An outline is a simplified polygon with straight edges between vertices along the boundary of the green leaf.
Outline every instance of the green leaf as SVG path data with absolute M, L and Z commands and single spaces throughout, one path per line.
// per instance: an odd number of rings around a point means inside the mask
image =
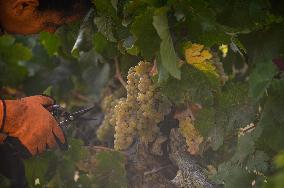
M 105 58 L 110 59 L 114 58 L 117 54 L 117 52 L 116 43 L 115 43 L 108 41 L 106 37 L 100 33 L 95 33 L 93 41 L 95 51 Z M 87 57 L 89 55 L 86 53 L 82 59 Z M 89 54 L 90 52 L 93 57 L 95 54 L 92 54 L 92 50 L 88 52 Z M 90 57 L 90 58 L 94 58 L 92 57 Z M 105 61 L 100 61 L 103 62 Z
M 96 8 L 96 10 L 99 14 L 101 16 L 107 16 L 112 18 L 113 19 L 117 19 L 116 10 L 113 5 L 112 1 L 110 0 L 92 0 L 92 1 Z
M 252 137 L 252 133 L 248 133 L 248 134 L 239 137 L 238 140 L 237 148 L 235 153 L 232 159 L 232 161 L 236 162 L 241 163 L 246 159 L 246 157 L 254 152 L 255 145 L 255 141 Z
M 283 168 L 284 166 L 284 151 L 280 151 L 282 152 L 279 152 L 276 156 L 274 160 L 275 165 L 276 163 L 277 168 Z
M 138 56 L 139 52 L 139 48 L 136 46 L 134 45 L 130 48 L 126 49 L 127 53 L 134 56 Z
M 8 35 L 2 35 L 4 36 L 0 36 L 0 59 L 5 62 L 8 63 L 12 63 L 14 64 L 20 61 L 26 61 L 31 59 L 32 55 L 32 54 L 31 50 L 25 47 L 21 44 L 19 43 L 15 43 L 15 39 L 12 36 Z
M 39 40 L 42 45 L 43 45 L 47 52 L 48 52 L 49 56 L 56 55 L 58 55 L 58 51 L 61 44 L 60 43 L 58 36 L 55 35 L 47 32 L 42 32 L 40 35 Z
M 84 19 L 83 22 L 80 27 L 79 33 L 77 37 L 76 41 L 71 51 L 71 53 L 73 56 L 74 57 L 79 57 L 79 53 L 82 51 L 84 51 L 84 52 L 88 51 L 92 48 L 93 44 L 93 39 L 94 27 L 93 25 L 94 11 L 92 8 L 87 14 Z
M 140 49 L 141 53 L 142 56 L 148 60 L 151 60 L 155 55 L 159 49 L 160 43 L 160 39 L 154 27 L 153 26 L 153 20 L 154 10 L 150 8 L 149 7 L 146 11 L 139 15 L 135 17 L 134 21 L 131 26 L 131 32 L 135 37 L 136 38 L 135 45 Z
M 62 157 L 68 160 L 74 161 L 78 161 L 82 159 L 87 155 L 87 151 L 82 147 L 83 145 L 83 141 L 79 139 L 75 139 L 73 138 L 68 140 L 69 147 L 67 151 L 63 153 L 63 155 Z
M 104 52 L 105 49 L 106 51 L 107 46 L 108 48 L 109 42 L 108 43 L 107 38 L 100 33 L 96 33 L 94 34 L 94 38 L 93 42 L 95 50 L 99 53 L 100 53 L 100 54 Z
M 212 146 L 213 151 L 216 151 L 223 145 L 224 141 L 225 132 L 223 127 L 218 126 L 214 126 L 213 129 L 212 127 L 208 135 L 208 136 L 210 143 L 211 148 Z
M 162 41 L 160 45 L 160 49 L 161 61 L 165 69 L 174 77 L 178 79 L 181 79 L 181 72 L 179 67 L 178 66 L 179 59 L 176 54 L 173 43 L 170 33 L 168 24 L 167 13 L 165 9 L 158 9 L 153 17 L 153 24 Z
M 52 90 L 53 86 L 50 86 L 44 90 L 43 93 L 45 95 L 51 96 L 52 92 Z
M 0 40 L 1 50 L 3 49 L 1 48 L 8 47 L 14 44 L 15 40 L 15 38 L 14 38 L 10 35 L 2 35 L 1 37 L 0 35 Z
M 58 29 L 55 34 L 57 35 L 60 41 L 61 47 L 59 53 L 60 56 L 67 58 L 74 58 L 74 57 L 71 53 L 72 50 L 77 39 L 78 39 L 78 35 L 80 28 L 80 23 L 78 22 L 74 22 L 74 23 L 66 25 L 63 26 Z M 78 52 L 80 51 L 78 50 L 77 50 Z M 77 54 L 78 56 L 78 53 Z
M 106 37 L 108 41 L 112 42 L 116 42 L 117 41 L 114 36 L 112 29 L 112 20 L 110 18 L 103 16 L 101 17 L 95 17 L 94 21 L 98 29 L 98 31 Z
M 216 121 L 218 125 L 225 127 L 226 131 L 227 132 L 231 134 L 232 132 L 236 131 L 241 127 L 243 127 L 250 124 L 254 119 L 256 114 L 256 110 L 251 101 L 251 100 L 248 95 L 248 85 L 243 83 L 240 83 L 228 82 L 224 87 L 218 99 L 218 114 L 216 115 L 217 119 Z
M 224 188 L 243 188 L 250 187 L 251 185 L 252 180 L 253 176 L 250 174 L 244 169 L 237 165 L 231 164 L 233 163 L 227 162 L 229 163 L 222 163 L 222 164 L 218 166 L 218 170 L 216 175 L 214 175 L 213 180 L 218 183 L 224 185 Z
M 127 181 L 125 167 L 125 161 L 124 157 L 121 153 L 114 151 L 109 151 L 107 152 L 101 152 L 96 155 L 96 170 L 94 176 L 94 180 L 98 186 L 99 187 L 113 187 L 126 188 L 127 186 Z
M 247 162 L 247 166 L 248 170 L 252 172 L 255 171 L 263 173 L 265 173 L 268 168 L 269 157 L 265 152 L 261 151 L 257 151 L 249 157 Z
M 27 61 L 31 59 L 32 58 L 32 54 L 31 50 L 23 45 L 23 44 L 15 42 L 15 40 L 12 36 L 8 35 L 2 35 L 4 36 L 0 36 L 0 76 L 1 74 L 0 80 L 0 84 L 4 84 L 6 85 L 8 84 L 15 85 L 19 83 L 25 79 L 27 75 L 27 70 L 25 66 L 25 61 Z
M 50 152 L 49 152 L 39 156 L 35 157 L 24 161 L 26 177 L 28 178 L 29 185 L 32 187 L 41 187 L 47 182 L 46 175 L 47 171 L 49 167 L 49 163 L 56 158 L 54 158 L 55 156 Z M 36 181 L 37 182 L 41 183 L 39 185 L 35 185 Z
M 216 112 L 217 114 L 216 108 L 215 108 L 211 106 L 209 107 L 202 108 L 200 111 L 199 110 L 195 117 L 196 119 L 194 122 L 195 127 L 196 127 L 203 136 L 203 137 L 207 137 L 208 142 L 214 151 L 218 150 L 223 144 L 225 134 L 224 127 L 222 127 L 222 124 L 217 124 L 216 121 Z
M 263 108 L 260 119 L 258 125 L 258 126 L 263 128 L 263 131 L 261 137 L 260 136 L 259 141 L 263 147 L 264 146 L 265 146 L 274 151 L 277 152 L 284 149 L 284 136 L 283 138 L 284 130 L 284 125 L 283 127 L 284 121 L 283 115 L 284 109 L 284 99 L 283 95 L 284 89 L 283 85 L 279 85 L 280 87 L 279 88 L 275 86 L 274 81 L 273 82 L 273 86 L 268 94 L 269 94 Z M 278 82 L 280 81 L 275 81 Z
M 271 62 L 267 62 L 263 63 L 258 63 L 252 73 L 251 73 L 249 82 L 250 84 L 250 95 L 254 100 L 255 101 L 259 101 L 257 100 L 261 99 L 265 92 L 271 83 L 272 79 L 275 75 L 277 73 L 277 69 L 275 65 Z
M 273 176 L 269 177 L 267 183 L 263 183 L 263 187 L 261 188 L 282 188 L 284 185 L 284 173 L 283 169 L 284 165 L 284 154 L 283 149 L 282 151 L 278 153 L 274 159 L 274 163 L 276 166 L 278 171 Z
M 161 61 L 161 56 L 159 53 L 157 58 L 158 72 L 158 83 L 162 83 L 167 81 L 169 77 L 169 73 L 168 72 L 164 67 Z
M 207 76 L 195 68 L 190 65 L 186 64 L 186 65 L 182 66 L 181 73 L 181 78 L 180 80 L 170 77 L 167 81 L 160 84 L 162 93 L 163 93 L 173 102 L 178 105 L 183 105 L 189 102 L 201 104 L 203 106 L 212 106 L 214 97 L 214 92 L 218 91 L 219 88 L 214 85 L 213 86 Z
M 203 136 L 208 136 L 209 131 L 214 127 L 216 126 L 215 121 L 215 113 L 216 113 L 215 109 L 211 107 L 206 107 L 208 108 L 204 108 L 197 113 L 196 119 L 194 124 L 195 126 Z

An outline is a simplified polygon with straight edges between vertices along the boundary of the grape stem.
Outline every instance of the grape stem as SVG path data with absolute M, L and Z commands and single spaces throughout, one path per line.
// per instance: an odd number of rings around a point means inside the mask
M 171 164 L 167 164 L 169 165 L 158 167 L 159 168 L 155 168 L 149 171 L 145 172 L 144 171 L 144 176 L 150 175 L 158 172 L 165 169 L 166 168 L 170 167 L 173 165 Z
M 72 95 L 79 100 L 84 102 L 88 102 L 89 103 L 91 101 L 90 98 L 89 98 L 86 96 L 85 96 L 78 92 L 74 91 L 73 93 L 72 91 Z
M 120 82 L 124 87 L 125 88 L 126 88 L 126 84 L 127 85 L 122 76 L 120 71 L 119 66 L 118 58 L 116 57 L 115 56 L 114 60 L 116 71 L 116 75 L 115 76 Z

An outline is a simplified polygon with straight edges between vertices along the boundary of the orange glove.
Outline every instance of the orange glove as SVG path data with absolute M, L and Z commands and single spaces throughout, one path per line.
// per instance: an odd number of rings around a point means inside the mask
M 4 133 L 11 137 L 15 137 L 18 138 L 22 145 L 26 147 L 32 155 L 43 152 L 47 147 L 50 148 L 54 147 L 58 141 L 65 143 L 64 135 L 62 131 L 57 122 L 49 111 L 45 108 L 54 104 L 55 102 L 51 97 L 43 96 L 33 96 L 24 98 L 17 100 L 7 100 L 0 102 L 0 127 L 2 121 L 2 126 L 0 132 Z

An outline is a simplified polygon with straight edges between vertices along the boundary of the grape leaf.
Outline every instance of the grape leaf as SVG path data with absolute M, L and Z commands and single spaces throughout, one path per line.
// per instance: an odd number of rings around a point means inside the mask
M 223 163 L 218 166 L 218 170 L 216 175 L 213 176 L 213 180 L 220 184 L 224 184 L 224 188 L 232 188 L 249 187 L 252 185 L 251 184 L 253 176 L 250 174 L 244 169 L 237 165 L 235 165 L 229 162 L 225 163 Z
M 29 159 L 24 161 L 25 167 L 25 171 L 27 179 L 28 177 L 29 186 L 34 187 L 40 187 L 46 183 L 47 182 L 46 178 L 46 174 L 49 167 L 49 163 L 53 160 L 55 159 L 55 157 L 53 153 L 49 152 L 50 153 L 46 153 L 41 156 L 38 156 L 34 158 Z M 35 185 L 35 183 L 37 180 L 40 184 L 39 185 Z
M 165 69 L 174 77 L 178 79 L 181 79 L 181 72 L 179 66 L 178 68 L 178 63 L 179 59 L 176 54 L 173 44 L 173 43 L 169 29 L 167 15 L 167 13 L 165 9 L 158 9 L 153 17 L 153 24 L 162 41 L 160 45 L 160 49 L 161 61 Z
M 49 56 L 56 55 L 58 55 L 58 53 L 57 53 L 60 46 L 61 45 L 59 40 L 58 37 L 58 36 L 50 34 L 51 33 L 46 32 L 42 32 L 40 35 L 39 40 L 42 45 L 43 45 L 47 52 L 48 52 Z
M 79 139 L 70 138 L 68 141 L 69 147 L 67 151 L 65 152 L 64 152 L 62 157 L 71 161 L 78 161 L 82 159 L 87 155 L 87 151 L 82 147 L 83 145 L 83 141 Z
M 87 14 L 84 19 L 83 22 L 80 27 L 79 33 L 77 37 L 76 41 L 71 51 L 71 54 L 75 57 L 79 57 L 79 52 L 82 51 L 88 51 L 92 48 L 93 44 L 93 39 L 92 41 L 94 30 L 93 21 L 94 15 L 94 11 L 92 8 Z
M 281 168 L 284 167 L 284 151 L 279 152 L 276 156 L 275 155 L 274 162 L 277 167 L 277 168 Z
M 209 106 L 213 104 L 213 91 L 217 91 L 219 89 L 209 81 L 207 76 L 206 75 L 190 65 L 184 65 L 181 70 L 181 80 L 178 80 L 174 78 L 170 77 L 166 82 L 160 84 L 161 86 L 161 91 L 173 102 L 178 105 L 182 105 L 187 103 L 190 102 L 197 103 L 205 106 Z
M 167 81 L 169 77 L 169 73 L 168 72 L 164 67 L 161 61 L 161 56 L 159 53 L 157 57 L 158 73 L 158 83 L 162 83 Z
M 27 70 L 23 62 L 26 61 L 30 60 L 32 58 L 32 54 L 31 50 L 20 43 L 17 43 L 13 37 L 9 35 L 2 35 L 4 36 L 0 36 L 0 68 L 1 66 L 0 73 L 1 77 L 0 80 L 0 84 L 12 84 L 14 85 L 22 81 L 27 75 Z
M 116 20 L 117 19 L 116 10 L 113 5 L 111 1 L 112 0 L 92 0 L 92 1 L 95 6 L 97 11 L 100 16 L 106 16 L 111 17 L 111 18 Z
M 212 128 L 211 129 L 208 135 L 209 141 L 210 141 L 210 145 L 215 152 L 217 150 L 223 145 L 224 141 L 224 137 L 225 133 L 224 128 L 219 126 L 216 126 Z
M 14 38 L 12 36 L 8 35 L 2 35 L 4 36 L 0 36 L 0 56 L 1 60 L 8 64 L 10 63 L 15 64 L 19 61 L 26 61 L 30 59 L 31 59 L 32 55 L 31 50 L 25 47 L 20 43 L 16 43 Z
M 98 29 L 98 31 L 106 37 L 108 41 L 112 42 L 116 42 L 117 41 L 115 37 L 114 36 L 112 29 L 112 20 L 110 18 L 103 16 L 99 17 L 95 17 L 94 21 Z
M 280 188 L 284 186 L 284 180 L 283 182 L 284 174 L 283 168 L 284 164 L 284 160 L 283 149 L 281 152 L 277 154 L 274 160 L 274 162 L 278 170 L 277 173 L 272 176 L 268 178 L 266 183 L 263 183 L 263 184 L 262 188 Z
M 248 155 L 252 154 L 254 152 L 255 144 L 255 140 L 252 135 L 254 132 L 250 133 L 247 133 L 246 135 L 238 137 L 238 142 L 236 151 L 232 159 L 233 162 L 236 162 L 241 163 L 246 159 Z
M 135 17 L 134 21 L 131 26 L 131 32 L 135 37 L 136 39 L 135 44 L 139 49 L 141 51 L 141 55 L 148 60 L 151 60 L 152 58 L 156 53 L 159 49 L 160 41 L 159 37 L 153 26 L 153 18 L 154 10 L 150 8 L 149 7 L 146 11 L 139 15 Z
M 51 94 L 52 92 L 52 86 L 50 86 L 46 88 L 42 93 L 45 95 L 52 96 Z
M 249 171 L 255 171 L 263 173 L 265 173 L 268 168 L 268 165 L 269 157 L 265 152 L 261 151 L 256 151 L 255 153 L 249 156 L 247 163 L 247 167 Z
M 231 132 L 236 130 L 241 127 L 244 127 L 252 122 L 254 119 L 256 112 L 255 108 L 251 101 L 251 100 L 248 95 L 248 85 L 246 84 L 236 83 L 232 82 L 228 82 L 224 87 L 221 93 L 220 94 L 218 101 L 218 106 L 217 124 L 222 126 L 225 127 L 227 132 Z
M 99 53 L 102 53 L 108 45 L 108 41 L 107 40 L 101 33 L 95 33 L 94 36 L 93 42 L 95 50 Z
M 207 136 L 209 132 L 212 128 L 216 126 L 215 121 L 215 115 L 216 111 L 215 110 L 213 107 L 207 107 L 202 109 L 197 113 L 195 123 L 196 128 L 198 129 L 203 136 Z
M 94 34 L 93 43 L 95 51 L 104 57 L 109 59 L 115 57 L 117 54 L 116 43 L 115 43 L 108 41 L 106 37 L 102 34 L 98 32 Z M 91 57 L 89 58 L 93 58 L 94 54 L 93 55 L 91 51 Z M 86 57 L 82 57 L 82 59 L 86 59 Z M 85 56 L 88 56 L 86 52 Z M 103 62 L 102 60 L 101 62 Z
M 278 151 L 284 149 L 284 139 L 283 137 L 284 129 L 283 125 L 284 121 L 283 115 L 282 115 L 284 111 L 284 100 L 283 96 L 284 88 L 282 84 L 278 84 L 275 85 L 274 82 L 281 82 L 281 81 L 277 80 L 278 81 L 273 81 L 273 89 L 270 90 L 269 95 L 264 106 L 258 126 L 262 127 L 263 128 L 263 132 L 259 140 L 264 146 L 266 146 L 275 151 Z M 281 87 L 277 87 L 276 85 L 280 86 Z M 282 83 L 284 82 L 283 79 Z
M 127 183 L 125 167 L 125 160 L 123 156 L 119 152 L 113 151 L 109 151 L 111 152 L 101 152 L 96 155 L 96 170 L 93 178 L 96 183 L 99 187 L 116 187 L 125 188 L 127 187 Z
M 251 74 L 250 79 L 250 94 L 254 101 L 258 101 L 264 94 L 266 90 L 269 86 L 271 83 L 272 79 L 277 72 L 277 69 L 275 65 L 271 62 L 266 62 L 264 63 L 258 63 L 255 68 Z
M 72 50 L 77 39 L 80 28 L 80 22 L 75 22 L 67 25 L 63 25 L 62 27 L 58 28 L 55 34 L 58 38 L 60 42 L 61 46 L 59 49 L 58 54 L 63 57 L 67 58 L 74 59 L 74 57 L 71 53 Z

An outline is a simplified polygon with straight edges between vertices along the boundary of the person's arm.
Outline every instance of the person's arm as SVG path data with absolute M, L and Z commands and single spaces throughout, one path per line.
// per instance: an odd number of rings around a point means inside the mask
M 5 101 L 1 99 L 0 104 L 0 127 L 1 125 L 0 129 L 1 127 L 0 132 L 0 144 L 2 144 L 6 138 L 8 136 L 4 133 L 3 132 L 2 130 L 1 130 L 5 122 L 5 112 L 6 108 Z
M 47 107 L 54 104 L 55 102 L 52 98 L 45 96 L 38 95 L 17 100 L 2 100 L 0 107 L 0 120 L 1 124 L 0 131 L 1 133 L 18 139 L 22 145 L 26 147 L 31 154 L 34 155 L 38 153 L 41 153 L 47 149 L 45 148 L 53 148 L 58 143 L 65 143 L 65 138 L 63 133 L 57 122 L 52 115 L 46 108 Z

